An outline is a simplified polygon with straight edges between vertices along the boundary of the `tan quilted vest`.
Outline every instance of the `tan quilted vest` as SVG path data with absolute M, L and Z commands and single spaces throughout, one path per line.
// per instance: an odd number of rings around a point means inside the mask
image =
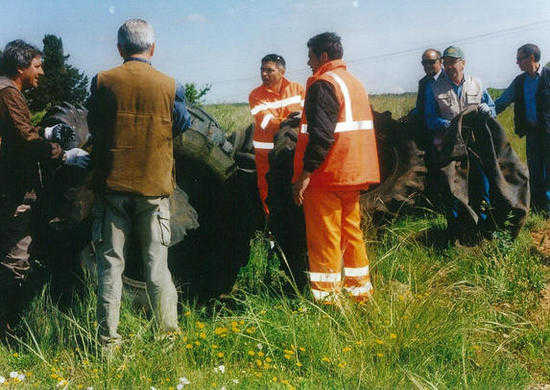
M 438 104 L 440 112 L 440 116 L 444 119 L 451 120 L 467 107 L 473 105 L 477 105 L 481 103 L 482 96 L 483 92 L 481 84 L 479 80 L 470 76 L 465 75 L 460 98 L 456 94 L 453 89 L 452 82 L 446 77 L 439 77 L 437 81 L 433 84 L 433 91 L 435 99 Z
M 145 196 L 163 196 L 172 194 L 174 188 L 173 157 L 172 115 L 174 104 L 176 83 L 174 79 L 156 70 L 147 63 L 136 61 L 129 61 L 118 67 L 98 74 L 97 85 L 98 96 L 108 101 L 109 111 L 102 129 L 105 133 L 107 149 L 105 159 L 107 165 L 105 175 L 105 188 L 112 191 L 133 193 Z

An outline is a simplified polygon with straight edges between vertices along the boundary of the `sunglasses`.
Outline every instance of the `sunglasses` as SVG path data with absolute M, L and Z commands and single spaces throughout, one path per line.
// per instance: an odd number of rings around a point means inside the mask
M 526 55 L 522 56 L 518 56 L 516 59 L 516 63 L 517 61 L 518 63 L 530 57 L 530 55 Z
M 432 65 L 441 60 L 437 59 L 428 59 L 430 60 L 423 59 L 421 62 L 422 65 Z

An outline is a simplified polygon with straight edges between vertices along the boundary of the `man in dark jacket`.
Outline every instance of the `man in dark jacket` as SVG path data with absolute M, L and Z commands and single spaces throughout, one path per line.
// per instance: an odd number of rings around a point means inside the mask
M 422 56 L 421 63 L 424 69 L 426 75 L 423 78 L 419 80 L 417 97 L 415 109 L 413 109 L 413 114 L 417 116 L 422 122 L 424 119 L 424 109 L 426 90 L 426 86 L 435 82 L 439 77 L 443 71 L 441 57 L 441 53 L 434 49 L 427 49 Z
M 42 53 L 34 47 L 20 40 L 9 42 L 4 50 L 2 60 L 2 75 L 0 79 L 0 135 L 2 140 L 0 148 L 0 175 L 2 204 L 0 210 L 1 235 L 0 240 L 0 279 L 3 291 L 0 296 L 2 318 L 0 322 L 8 321 L 7 314 L 13 314 L 17 310 L 14 300 L 19 299 L 22 293 L 20 288 L 30 269 L 29 252 L 33 234 L 31 213 L 39 195 L 43 183 L 41 165 L 52 160 L 61 160 L 63 152 L 58 144 L 50 142 L 40 135 L 41 129 L 32 125 L 29 109 L 21 91 L 38 86 L 39 76 L 44 74 L 42 67 Z
M 531 196 L 531 206 L 548 214 L 550 213 L 550 68 L 541 65 L 541 50 L 535 44 L 525 44 L 517 50 L 516 62 L 523 73 L 517 76 L 506 90 L 495 102 L 497 114 L 503 111 L 510 103 L 514 102 L 514 118 L 515 132 L 521 137 L 526 136 L 526 153 L 530 178 Z

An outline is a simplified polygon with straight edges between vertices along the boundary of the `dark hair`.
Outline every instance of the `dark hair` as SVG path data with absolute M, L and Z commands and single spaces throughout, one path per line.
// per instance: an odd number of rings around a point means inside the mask
M 518 49 L 520 52 L 527 56 L 533 55 L 534 59 L 535 62 L 539 62 L 541 57 L 541 52 L 538 46 L 534 44 L 525 44 Z
M 262 64 L 268 62 L 273 62 L 280 68 L 286 68 L 286 63 L 283 57 L 279 55 L 275 54 L 269 54 L 265 56 L 261 59 Z
M 431 48 L 427 49 L 423 52 L 422 57 L 427 53 L 432 51 L 436 53 L 437 59 L 441 59 L 442 55 L 443 54 L 439 51 L 435 49 Z
M 8 43 L 3 51 L 0 66 L 1 73 L 9 77 L 14 76 L 17 74 L 18 69 L 24 69 L 29 67 L 34 58 L 43 56 L 42 52 L 35 47 L 21 40 L 15 40 Z
M 308 40 L 307 47 L 310 48 L 317 57 L 321 56 L 323 52 L 326 52 L 329 60 L 341 59 L 343 56 L 343 49 L 341 39 L 336 33 L 326 32 L 315 36 Z

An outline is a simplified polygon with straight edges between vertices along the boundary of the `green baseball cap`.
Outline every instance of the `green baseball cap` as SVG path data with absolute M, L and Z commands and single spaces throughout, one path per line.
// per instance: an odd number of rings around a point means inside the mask
M 444 50 L 443 57 L 448 57 L 460 59 L 464 59 L 464 54 L 462 50 L 458 47 L 454 46 L 450 46 Z

